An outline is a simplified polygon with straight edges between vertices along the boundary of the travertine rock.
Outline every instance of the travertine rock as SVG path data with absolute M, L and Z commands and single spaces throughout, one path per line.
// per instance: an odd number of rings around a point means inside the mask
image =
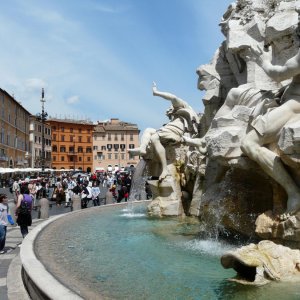
M 293 250 L 284 246 L 275 244 L 271 241 L 264 240 L 257 244 L 252 244 L 245 246 L 233 251 L 230 251 L 221 257 L 221 263 L 224 268 L 233 268 L 237 273 L 237 278 L 231 279 L 243 284 L 262 285 L 272 281 L 287 280 L 300 280 L 300 250 Z

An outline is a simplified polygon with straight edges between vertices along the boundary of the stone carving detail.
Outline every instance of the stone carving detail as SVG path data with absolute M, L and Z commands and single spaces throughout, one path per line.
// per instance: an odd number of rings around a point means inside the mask
M 171 121 L 159 130 L 147 129 L 139 149 L 133 149 L 132 153 L 140 154 L 148 162 L 150 174 L 155 177 L 151 183 L 155 197 L 149 209 L 152 214 L 161 215 L 194 215 L 209 220 L 215 220 L 222 228 L 251 237 L 255 232 L 262 238 L 267 237 L 282 243 L 293 241 L 298 244 L 298 228 L 292 220 L 298 216 L 297 212 L 300 208 L 300 170 L 299 166 L 300 152 L 299 142 L 300 130 L 300 91 L 300 33 L 299 25 L 300 1 L 278 0 L 238 0 L 229 6 L 220 23 L 221 30 L 224 35 L 224 40 L 213 56 L 211 62 L 197 67 L 198 81 L 198 89 L 206 91 L 203 98 L 204 112 L 200 118 L 185 101 L 172 94 L 158 91 L 154 85 L 153 94 L 172 102 L 173 108 L 167 113 Z M 266 224 L 263 215 L 267 211 L 271 211 L 272 215 Z M 172 131 L 173 122 L 178 123 L 180 130 Z
M 293 250 L 284 246 L 275 244 L 271 241 L 264 240 L 257 244 L 251 244 L 225 254 L 221 258 L 221 262 L 224 268 L 233 268 L 237 273 L 237 277 L 231 280 L 244 284 L 261 285 L 271 282 L 269 281 L 290 280 L 300 280 L 300 250 Z

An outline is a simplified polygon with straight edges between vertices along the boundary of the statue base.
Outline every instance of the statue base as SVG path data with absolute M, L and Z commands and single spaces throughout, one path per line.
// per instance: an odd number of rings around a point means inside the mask
M 148 207 L 148 211 L 150 215 L 155 216 L 178 216 L 183 214 L 183 211 L 181 199 L 181 192 L 180 188 L 179 183 L 177 183 L 175 179 L 168 175 L 163 181 L 155 180 L 149 180 L 148 183 L 152 192 L 153 200 Z

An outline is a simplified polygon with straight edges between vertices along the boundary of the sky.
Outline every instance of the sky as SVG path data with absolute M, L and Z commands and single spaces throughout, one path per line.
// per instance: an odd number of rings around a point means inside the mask
M 210 61 L 224 38 L 218 25 L 231 0 L 33 0 L 14 0 L 6 1 L 0 0 L 1 5 L 0 16 L 0 35 L 1 39 L 0 62 L 0 87 L 12 95 L 32 114 L 41 113 L 41 88 L 45 89 L 45 109 L 50 117 L 60 118 L 88 119 L 94 122 L 117 118 L 123 121 L 136 123 L 142 131 L 147 127 L 158 128 L 168 120 L 164 113 L 171 104 L 167 101 L 152 95 L 152 82 L 155 81 L 159 90 L 170 92 L 185 100 L 198 112 L 203 112 L 202 93 L 197 88 L 197 67 Z

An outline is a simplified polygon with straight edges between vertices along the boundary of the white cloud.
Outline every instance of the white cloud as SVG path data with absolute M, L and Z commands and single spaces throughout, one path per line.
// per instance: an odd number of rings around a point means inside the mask
M 41 90 L 41 89 L 46 87 L 47 85 L 45 81 L 39 78 L 30 78 L 26 80 L 25 81 L 25 88 L 31 91 Z
M 71 104 L 78 103 L 80 101 L 80 97 L 76 95 L 72 96 L 68 98 L 67 97 L 66 103 Z

